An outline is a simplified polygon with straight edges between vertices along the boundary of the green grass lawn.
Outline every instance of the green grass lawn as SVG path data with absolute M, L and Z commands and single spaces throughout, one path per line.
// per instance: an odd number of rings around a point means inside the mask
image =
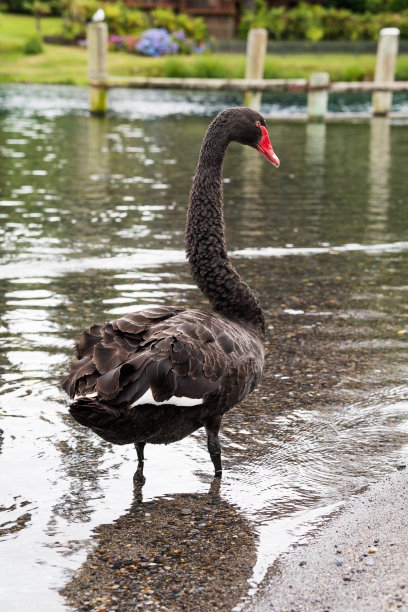
M 87 85 L 87 53 L 85 48 L 44 44 L 44 53 L 32 56 L 23 54 L 24 43 L 36 32 L 34 16 L 0 14 L 0 82 L 24 82 Z M 157 58 L 142 57 L 120 52 L 110 52 L 108 60 L 109 75 L 120 76 L 216 77 L 239 78 L 244 76 L 245 62 L 245 55 L 213 53 L 208 55 L 180 56 Z M 331 54 L 291 54 L 289 55 L 268 55 L 265 66 L 265 78 L 298 78 L 307 77 L 314 71 L 328 71 L 332 81 L 373 79 L 375 60 L 375 55 Z M 42 34 L 57 34 L 61 28 L 61 18 L 54 17 L 42 19 Z M 408 80 L 408 54 L 398 56 L 397 79 Z

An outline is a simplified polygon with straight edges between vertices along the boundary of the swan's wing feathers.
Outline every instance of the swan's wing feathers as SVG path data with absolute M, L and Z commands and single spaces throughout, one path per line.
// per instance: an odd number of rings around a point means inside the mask
M 204 358 L 201 352 L 195 345 L 176 339 L 173 335 L 158 339 L 154 338 L 137 356 L 117 367 L 115 374 L 111 373 L 100 378 L 97 385 L 98 397 L 113 404 L 118 405 L 125 403 L 135 403 L 150 389 L 155 402 L 165 402 L 174 397 L 187 397 L 201 400 L 205 395 L 214 391 L 218 385 L 218 379 L 215 383 L 206 376 L 203 369 Z
M 144 352 L 137 354 L 126 362 L 120 364 L 116 367 L 98 378 L 96 386 L 98 397 L 102 400 L 116 404 L 124 402 L 118 402 L 119 395 L 124 391 L 125 388 L 132 384 L 136 393 L 139 389 L 142 395 L 147 389 L 147 385 L 146 378 L 144 374 L 147 365 L 150 361 L 150 356 Z
M 150 390 L 155 402 L 164 403 L 173 397 L 215 402 L 221 406 L 230 407 L 248 393 L 248 381 L 255 380 L 251 366 L 251 356 L 254 352 L 254 341 L 242 327 L 215 313 L 162 307 L 149 309 L 124 316 L 103 326 L 93 326 L 83 334 L 78 344 L 78 352 L 84 356 L 78 361 L 71 364 L 71 372 L 63 383 L 63 388 L 73 398 L 96 392 L 98 400 L 113 407 L 135 405 Z
M 108 401 L 115 398 L 121 389 L 119 382 L 120 380 L 121 370 L 120 366 L 114 369 L 107 372 L 103 375 L 98 377 L 96 385 L 96 391 L 99 399 Z
M 236 348 L 236 344 L 231 336 L 224 332 L 222 332 L 217 336 L 216 340 L 222 350 L 225 354 L 229 354 L 230 353 Z
M 157 324 L 161 320 L 163 321 L 176 315 L 184 310 L 183 308 L 171 307 L 163 307 L 149 308 L 134 313 L 128 314 L 112 322 L 113 329 L 118 330 L 126 334 L 135 335 L 139 335 Z
M 218 384 L 218 389 L 213 397 L 221 407 L 231 407 L 243 399 L 258 383 L 261 375 L 263 362 L 263 346 L 262 341 L 237 323 L 226 319 L 221 315 L 214 314 L 208 323 L 203 319 L 202 324 L 213 336 L 212 341 L 208 339 L 203 351 L 204 359 L 203 370 L 206 377 L 211 381 Z M 198 327 L 201 337 L 205 336 L 202 330 Z
M 194 334 L 201 344 L 205 344 L 214 341 L 214 334 L 212 330 L 202 324 L 199 324 L 194 331 Z
M 75 355 L 77 359 L 92 356 L 94 345 L 101 341 L 101 333 L 104 326 L 94 324 L 88 330 L 84 330 L 81 335 L 79 340 L 75 346 Z
M 129 358 L 129 352 L 119 345 L 118 346 L 106 345 L 101 342 L 95 346 L 93 354 L 93 361 L 97 369 L 101 375 L 104 375 L 116 368 L 124 361 Z
M 61 383 L 62 388 L 72 398 L 76 396 L 88 394 L 95 391 L 97 381 L 104 376 L 110 374 L 110 376 L 101 383 L 104 389 L 104 398 L 112 397 L 121 391 L 119 380 L 114 373 L 119 366 L 130 359 L 141 350 L 141 343 L 144 339 L 144 334 L 153 326 L 172 317 L 181 312 L 183 308 L 168 307 L 148 308 L 148 309 L 127 315 L 121 318 L 103 325 L 93 325 L 87 330 L 83 331 L 75 347 L 75 354 L 78 359 L 70 364 L 70 372 Z M 108 394 L 109 384 L 113 386 Z
M 62 381 L 61 385 L 64 391 L 72 398 L 74 397 L 79 386 L 81 389 L 81 393 L 83 393 L 85 389 L 88 389 L 88 382 L 89 377 L 93 377 L 93 381 L 97 373 L 95 365 L 90 357 L 85 357 L 70 364 L 70 374 Z
M 171 396 L 172 398 L 174 388 L 171 379 L 168 375 L 172 368 L 172 363 L 169 357 L 160 356 L 160 357 L 153 360 L 146 369 L 146 376 L 148 385 L 156 402 L 166 402 Z
M 189 354 L 188 347 L 185 343 L 177 339 L 171 346 L 172 350 L 172 360 L 173 364 L 182 364 L 187 362 L 189 358 Z

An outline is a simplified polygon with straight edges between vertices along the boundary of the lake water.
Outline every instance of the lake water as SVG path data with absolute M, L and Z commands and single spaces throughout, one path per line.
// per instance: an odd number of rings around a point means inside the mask
M 3 86 L 0 90 L 0 429 L 0 531 L 1 601 L 6 610 L 60 610 L 66 605 L 58 592 L 92 547 L 92 529 L 121 515 L 130 504 L 136 459 L 133 447 L 112 447 L 74 423 L 67 413 L 67 401 L 58 386 L 80 330 L 96 321 L 103 321 L 148 304 L 206 305 L 189 276 L 184 258 L 183 239 L 187 198 L 201 142 L 210 118 L 223 107 L 241 102 L 235 96 L 151 92 L 113 92 L 110 117 L 101 119 L 87 117 L 86 90 L 66 87 Z M 277 171 L 253 151 L 231 144 L 223 170 L 228 246 L 240 273 L 256 291 L 264 308 L 268 327 L 265 379 L 253 396 L 226 416 L 221 438 L 226 469 L 220 493 L 250 523 L 258 539 L 257 561 L 247 588 L 252 593 L 274 559 L 360 488 L 406 463 L 408 448 L 408 280 L 408 187 L 407 162 L 408 120 L 381 119 L 313 125 L 284 121 L 282 100 L 266 102 L 264 112 L 272 116 L 269 133 L 282 165 Z M 145 500 L 207 490 L 213 473 L 202 431 L 169 447 L 147 447 Z M 366 111 L 367 101 L 354 98 L 336 101 L 341 108 Z M 286 98 L 294 113 L 302 110 L 304 101 Z M 396 110 L 408 109 L 406 98 L 396 98 Z

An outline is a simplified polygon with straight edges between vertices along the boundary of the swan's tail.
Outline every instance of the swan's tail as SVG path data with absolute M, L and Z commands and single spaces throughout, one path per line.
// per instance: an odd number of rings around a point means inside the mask
M 168 428 L 174 414 L 174 408 L 170 411 L 157 406 L 146 404 L 136 409 L 128 406 L 114 407 L 99 402 L 97 398 L 81 398 L 74 402 L 70 407 L 69 411 L 73 418 L 82 425 L 90 428 L 103 439 L 114 444 L 125 444 L 148 441 L 149 437 L 155 434 L 160 425 Z
M 123 411 L 101 403 L 95 398 L 82 398 L 77 400 L 70 406 L 69 411 L 72 417 L 80 424 L 91 429 L 102 438 L 107 441 L 116 444 L 124 444 L 135 441 L 132 439 L 126 439 L 126 429 L 129 429 L 128 424 L 124 418 Z
M 114 407 L 102 403 L 96 398 L 78 398 L 70 407 L 70 413 L 75 420 L 82 425 L 90 428 L 103 439 L 114 444 L 127 444 L 139 442 L 160 443 L 170 443 L 183 438 L 202 426 L 202 414 L 205 410 L 202 405 L 191 408 L 185 408 L 169 404 L 159 405 L 144 404 L 133 408 L 128 406 Z
M 76 421 L 83 425 L 91 428 L 96 427 L 106 428 L 111 426 L 115 419 L 118 411 L 107 405 L 100 403 L 96 397 L 85 397 L 77 400 L 70 405 L 69 409 L 70 413 Z

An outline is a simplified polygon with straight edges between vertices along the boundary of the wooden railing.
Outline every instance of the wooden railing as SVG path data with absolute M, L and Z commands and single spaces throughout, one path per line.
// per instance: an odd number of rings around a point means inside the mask
M 266 30 L 252 30 L 248 38 L 246 79 L 163 78 L 135 77 L 109 77 L 107 73 L 107 25 L 100 22 L 88 24 L 88 39 L 90 110 L 92 114 L 104 114 L 107 109 L 107 91 L 113 87 L 124 87 L 221 91 L 230 90 L 245 92 L 244 104 L 253 108 L 260 108 L 260 92 L 306 92 L 308 96 L 308 120 L 320 121 L 326 118 L 329 93 L 364 92 L 373 92 L 373 115 L 387 115 L 391 108 L 393 92 L 408 91 L 408 81 L 394 81 L 395 64 L 397 55 L 399 31 L 394 28 L 382 29 L 378 47 L 375 80 L 371 82 L 340 82 L 330 83 L 328 73 L 322 72 L 312 74 L 309 79 L 267 79 L 259 78 L 263 73 L 263 63 L 259 65 L 259 58 L 262 54 L 260 46 L 266 47 Z

